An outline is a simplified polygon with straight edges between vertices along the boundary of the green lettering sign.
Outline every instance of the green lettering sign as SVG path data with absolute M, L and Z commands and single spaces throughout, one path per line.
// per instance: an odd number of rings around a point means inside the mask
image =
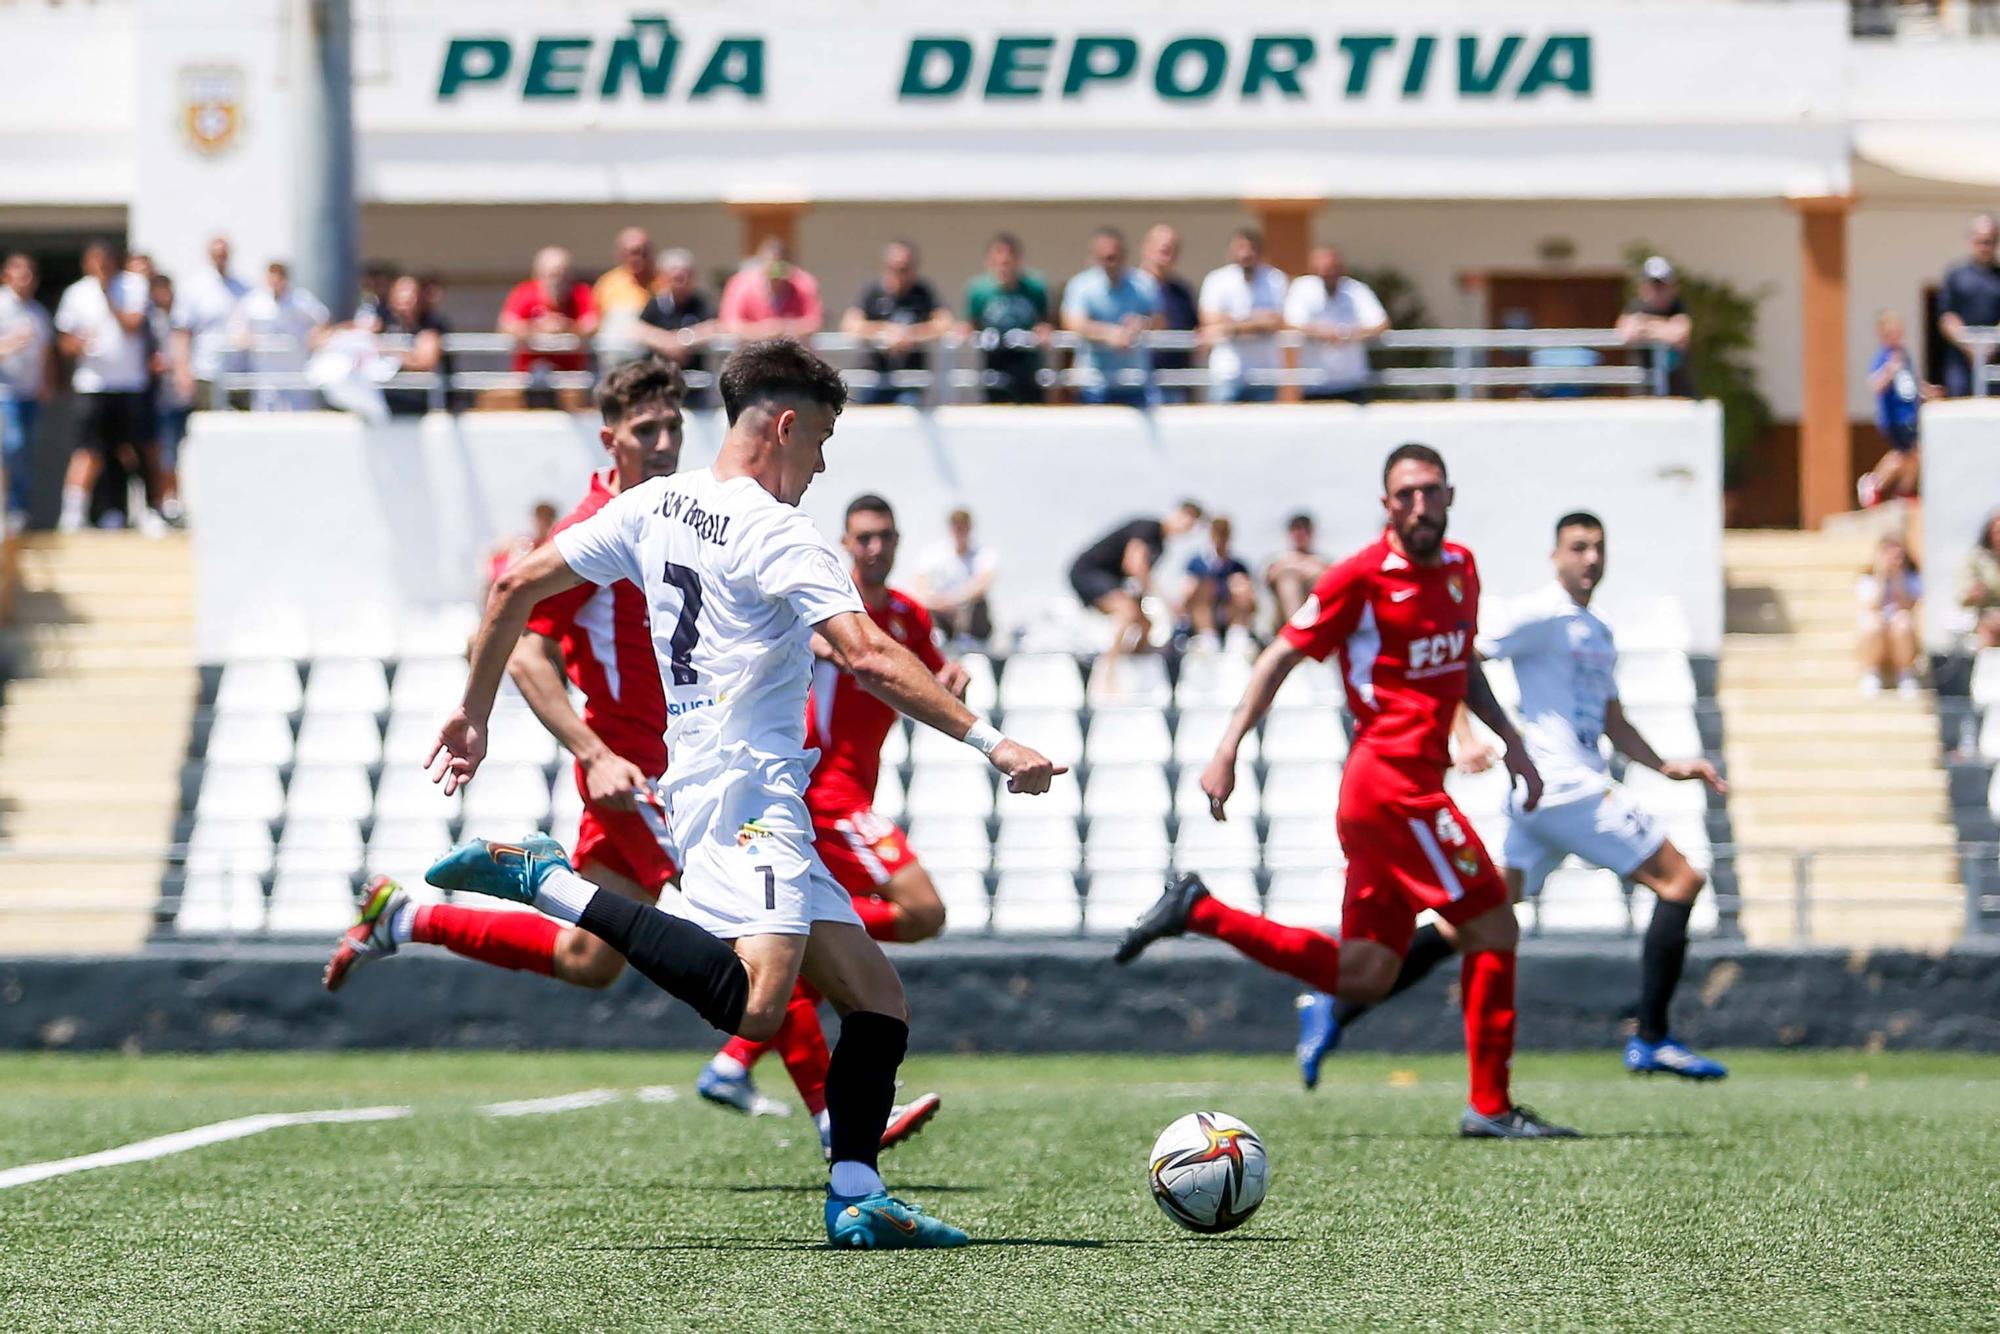
M 1256 36 L 1251 43 L 1241 89 L 1244 99 L 1260 96 L 1266 81 L 1276 87 L 1283 96 L 1294 100 L 1305 96 L 1298 74 L 1314 60 L 1316 47 L 1312 37 L 1301 35 Z
M 953 37 L 916 37 L 911 40 L 899 91 L 900 99 L 953 97 L 963 90 L 972 67 L 973 49 L 969 40 Z
M 1501 38 L 1498 49 L 1484 71 L 1479 68 L 1479 38 L 1472 35 L 1461 35 L 1458 40 L 1458 82 L 1460 95 L 1467 97 L 1491 97 L 1497 90 L 1524 39 L 1518 34 L 1509 34 Z
M 1043 80 L 1048 71 L 1055 42 L 1054 37 L 1001 37 L 996 40 L 983 94 L 988 100 L 1035 98 L 1041 94 Z
M 1221 40 L 1210 37 L 1185 37 L 1169 42 L 1161 51 L 1155 71 L 1155 89 L 1162 98 L 1178 101 L 1206 99 L 1216 92 L 1227 72 L 1228 52 Z M 1199 76 L 1191 83 L 1185 80 L 1182 73 L 1184 65 L 1191 62 L 1199 65 Z
M 586 37 L 546 37 L 538 39 L 532 51 L 523 89 L 523 97 L 528 100 L 571 99 L 578 97 L 582 90 L 583 74 L 593 39 Z
M 662 17 L 632 19 L 633 34 L 613 41 L 599 91 L 603 98 L 617 98 L 629 73 L 637 77 L 642 97 L 653 101 L 667 96 L 679 44 L 668 20 Z M 644 48 L 649 37 L 655 48 L 650 61 Z
M 1121 82 L 1130 79 L 1138 65 L 1139 47 L 1137 41 L 1129 37 L 1106 35 L 1078 35 L 1073 45 L 1062 89 L 1063 97 L 1072 99 L 1081 97 L 1087 84 L 1093 82 Z
M 1339 40 L 1339 47 L 1350 56 L 1349 72 L 1344 91 L 1346 98 L 1357 98 L 1365 96 L 1375 56 L 1393 45 L 1395 38 L 1389 35 L 1369 34 L 1365 35 L 1344 35 Z
M 1431 59 L 1436 43 L 1436 37 L 1429 35 L 1421 35 L 1415 39 L 1411 56 L 1405 75 L 1401 90 L 1403 98 L 1412 99 L 1420 96 L 1425 86 Z
M 739 37 L 721 38 L 689 94 L 690 100 L 704 100 L 725 86 L 737 88 L 747 100 L 761 99 L 764 90 L 763 41 L 760 37 Z
M 511 65 L 512 47 L 505 37 L 455 38 L 447 46 L 437 93 L 439 101 L 453 100 L 463 85 L 497 82 L 505 78 Z
M 1547 85 L 1561 85 L 1580 97 L 1591 93 L 1592 75 L 1590 38 L 1586 35 L 1559 35 L 1548 38 L 1543 44 L 1516 93 L 1517 98 L 1524 99 L 1535 96 Z

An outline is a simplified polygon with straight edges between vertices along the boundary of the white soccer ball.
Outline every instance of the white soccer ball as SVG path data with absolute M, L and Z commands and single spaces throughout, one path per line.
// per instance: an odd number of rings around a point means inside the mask
M 1197 1232 L 1221 1234 L 1245 1222 L 1264 1201 L 1268 1182 L 1268 1164 L 1264 1147 L 1253 1130 L 1237 1118 L 1218 1112 L 1196 1112 L 1178 1118 L 1157 1138 L 1149 1160 L 1148 1175 L 1153 1196 L 1163 1212 L 1179 1225 Z

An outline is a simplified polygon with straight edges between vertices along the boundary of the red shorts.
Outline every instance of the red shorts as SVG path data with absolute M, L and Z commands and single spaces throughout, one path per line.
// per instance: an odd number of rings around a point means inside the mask
M 579 869 L 592 860 L 636 882 L 641 888 L 656 897 L 677 873 L 677 868 L 663 842 L 666 832 L 664 817 L 657 807 L 641 803 L 636 810 L 622 811 L 587 805 L 582 815 L 572 861 Z
M 1337 831 L 1347 858 L 1346 885 L 1340 933 L 1343 938 L 1370 939 L 1402 955 L 1408 948 L 1419 912 L 1430 910 L 1449 923 L 1462 923 L 1508 903 L 1506 884 L 1467 820 L 1445 792 L 1408 792 L 1386 798 L 1343 792 Z
M 917 865 L 917 858 L 897 824 L 864 806 L 843 815 L 817 811 L 812 813 L 816 851 L 838 884 L 855 897 L 874 896 L 902 868 Z

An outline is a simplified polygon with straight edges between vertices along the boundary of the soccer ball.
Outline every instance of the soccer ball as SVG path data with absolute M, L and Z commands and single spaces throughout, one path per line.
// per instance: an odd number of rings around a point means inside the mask
M 1185 1228 L 1202 1233 L 1222 1233 L 1245 1222 L 1264 1201 L 1268 1182 L 1268 1165 L 1265 1150 L 1257 1135 L 1242 1121 L 1221 1112 L 1196 1112 L 1178 1118 L 1155 1140 L 1147 1173 L 1154 1198 L 1165 1215 Z

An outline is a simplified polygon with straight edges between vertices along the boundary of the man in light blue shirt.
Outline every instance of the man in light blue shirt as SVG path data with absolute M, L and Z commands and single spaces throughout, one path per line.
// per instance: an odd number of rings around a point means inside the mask
M 1087 374 L 1078 396 L 1084 403 L 1114 403 L 1144 408 L 1156 401 L 1150 349 L 1140 344 L 1141 337 L 1159 326 L 1159 290 L 1149 274 L 1126 267 L 1126 242 L 1117 228 L 1101 227 L 1092 236 L 1092 266 L 1072 278 L 1065 288 L 1062 310 L 1062 327 L 1086 340 L 1078 355 L 1078 367 Z

